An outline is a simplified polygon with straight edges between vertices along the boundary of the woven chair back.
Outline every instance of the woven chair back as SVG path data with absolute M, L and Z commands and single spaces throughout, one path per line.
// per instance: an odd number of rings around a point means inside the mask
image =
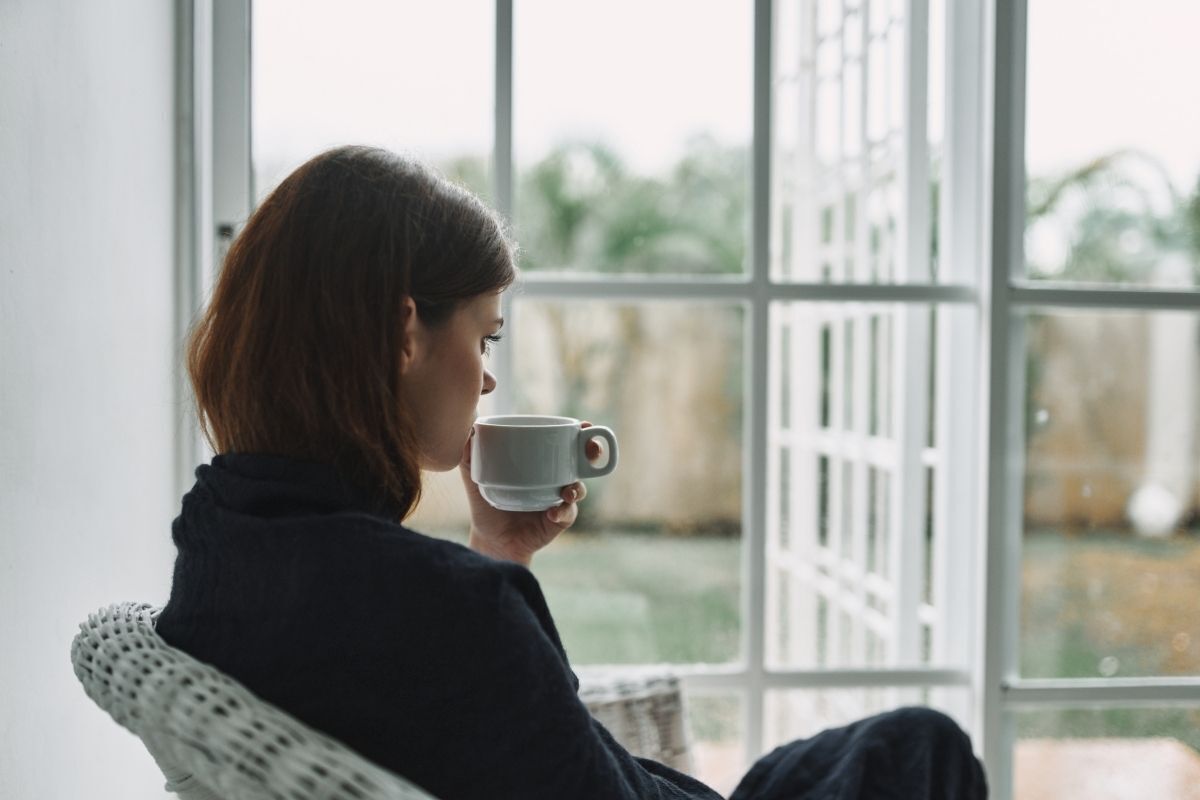
M 111 606 L 89 617 L 72 643 L 71 657 L 74 669 L 87 694 L 118 723 L 140 737 L 167 779 L 167 789 L 188 800 L 434 800 L 429 794 L 261 700 L 229 677 L 166 644 L 153 629 L 158 610 L 146 604 L 127 603 Z

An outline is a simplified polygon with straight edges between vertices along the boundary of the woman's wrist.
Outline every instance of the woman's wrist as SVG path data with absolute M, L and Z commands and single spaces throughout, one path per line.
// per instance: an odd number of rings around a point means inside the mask
M 519 564 L 528 568 L 531 564 L 533 554 L 510 546 L 498 544 L 479 534 L 473 525 L 470 530 L 468 541 L 468 547 L 477 552 L 496 559 L 505 560 Z

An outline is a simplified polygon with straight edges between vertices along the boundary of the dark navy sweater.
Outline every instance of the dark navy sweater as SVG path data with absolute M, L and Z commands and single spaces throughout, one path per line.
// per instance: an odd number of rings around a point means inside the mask
M 196 469 L 197 480 L 172 528 L 178 552 L 170 598 L 156 625 L 165 641 L 231 676 L 265 700 L 441 798 L 620 800 L 624 798 L 720 798 L 702 783 L 655 762 L 630 756 L 590 715 L 577 696 L 578 686 L 536 578 L 524 567 L 482 556 L 460 545 L 424 536 L 390 521 L 385 508 L 340 480 L 331 467 L 271 455 L 223 455 Z

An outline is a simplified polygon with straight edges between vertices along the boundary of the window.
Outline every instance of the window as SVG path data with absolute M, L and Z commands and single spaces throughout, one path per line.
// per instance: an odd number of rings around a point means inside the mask
M 525 285 L 505 301 L 512 334 L 497 354 L 495 408 L 573 414 L 614 426 L 624 445 L 622 468 L 595 486 L 576 531 L 540 556 L 536 569 L 576 664 L 668 662 L 685 677 L 701 778 L 729 790 L 750 758 L 787 739 L 900 703 L 929 703 L 956 716 L 984 751 L 995 796 L 1070 795 L 1036 780 L 1044 763 L 1095 763 L 1098 737 L 1110 763 L 1173 758 L 1145 738 L 1167 737 L 1195 759 L 1200 629 L 1191 610 L 1200 579 L 1196 531 L 1200 209 L 1195 103 L 1182 102 L 1200 65 L 1183 38 L 1200 20 L 1176 3 L 991 3 L 936 0 L 776 0 L 605 4 L 480 1 L 465 9 L 362 0 L 333 14 L 323 6 L 258 0 L 213 19 L 215 52 L 253 54 L 253 61 L 215 58 L 213 130 L 250 133 L 257 195 L 314 150 L 353 139 L 417 153 L 486 197 L 512 221 L 524 251 Z M 223 186 L 251 201 L 249 156 L 214 136 L 215 223 L 237 224 Z M 431 484 L 418 526 L 455 535 L 458 476 Z
M 494 7 L 488 0 L 469 0 L 465 3 L 431 4 L 414 1 L 351 0 L 335 7 L 319 1 L 254 0 L 251 6 L 251 128 L 253 181 L 255 200 L 260 200 L 306 159 L 325 149 L 346 144 L 376 145 L 417 156 L 487 198 L 490 194 L 489 170 L 494 52 Z
M 1004 521 L 992 536 L 1011 545 L 1008 558 L 992 550 L 991 574 L 1009 588 L 1003 613 L 1014 615 L 1011 644 L 995 662 L 1001 676 L 1014 676 L 998 699 L 1015 739 L 1015 786 L 1018 797 L 1050 758 L 1084 780 L 1072 790 L 1083 797 L 1114 790 L 1132 796 L 1180 794 L 1181 769 L 1170 760 L 1195 761 L 1200 661 L 1194 604 L 1175 597 L 1200 580 L 1196 542 L 1197 389 L 1200 244 L 1200 158 L 1194 146 L 1200 119 L 1174 102 L 1200 61 L 1181 33 L 1200 21 L 1194 9 L 1162 0 L 1133 7 L 1121 3 L 1029 2 L 1027 19 L 1017 10 L 1000 19 L 1026 69 L 997 103 L 1018 110 L 996 134 L 1011 133 L 1003 155 L 1025 165 L 1025 190 L 994 210 L 1006 224 L 1012 278 L 993 309 L 993 331 L 1007 339 L 1006 403 L 993 388 L 997 412 L 990 425 L 1009 431 L 1005 448 L 992 453 L 992 464 L 1010 459 Z M 1139 776 L 1139 784 L 1122 786 L 1117 775 Z M 1078 42 L 1067 59 L 1061 53 L 1065 41 Z M 1061 786 L 1043 786 L 1051 796 L 1065 796 Z M 1107 768 L 1076 769 L 1100 758 Z

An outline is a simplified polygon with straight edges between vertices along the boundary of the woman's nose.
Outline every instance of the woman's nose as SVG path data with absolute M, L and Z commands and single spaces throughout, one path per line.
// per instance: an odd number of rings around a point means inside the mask
M 497 384 L 496 378 L 490 371 L 485 368 L 483 375 L 483 386 L 481 394 L 486 395 L 492 392 L 495 388 Z

